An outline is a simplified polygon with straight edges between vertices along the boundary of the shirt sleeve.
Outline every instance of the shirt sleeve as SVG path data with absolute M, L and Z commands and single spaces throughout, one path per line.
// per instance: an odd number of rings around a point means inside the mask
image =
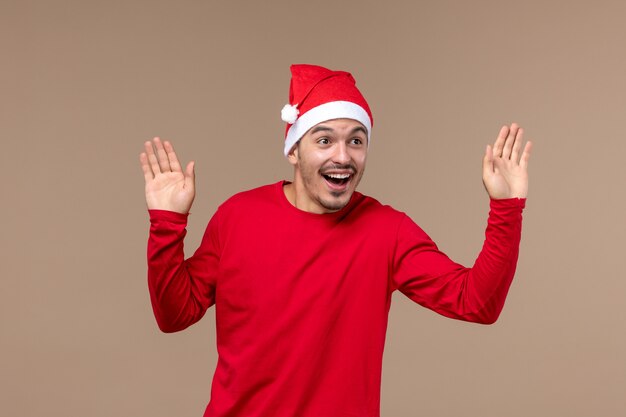
M 447 317 L 485 324 L 490 324 L 496 321 L 502 309 L 515 272 L 518 256 L 522 222 L 522 212 L 525 205 L 525 199 L 490 200 L 490 209 L 483 247 L 472 267 L 468 268 L 454 262 L 438 249 L 435 243 L 406 215 L 399 225 L 392 275 L 392 287 L 399 290 L 413 301 Z
M 148 284 L 153 311 L 159 328 L 164 332 L 175 332 L 185 329 L 202 318 L 208 308 L 215 303 L 215 292 L 217 272 L 219 264 L 219 247 L 217 214 L 213 216 L 207 227 L 200 246 L 191 258 L 185 260 L 183 240 L 186 234 L 187 215 L 163 210 L 149 210 L 150 218 L 150 231 L 147 249 L 148 273 Z

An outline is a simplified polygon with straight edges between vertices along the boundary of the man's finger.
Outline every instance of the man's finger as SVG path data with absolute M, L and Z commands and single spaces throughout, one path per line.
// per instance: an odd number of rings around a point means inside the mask
M 525 146 L 521 158 L 520 163 L 520 167 L 524 169 L 525 170 L 527 169 L 530 156 L 532 147 L 532 142 L 528 141 Z
M 490 174 L 488 173 L 493 173 L 494 169 L 493 164 L 493 150 L 491 146 L 487 145 L 485 153 L 483 160 L 483 175 Z
M 523 134 L 524 132 L 522 128 L 519 128 L 518 130 L 512 150 L 511 155 L 511 160 L 517 164 L 519 161 L 519 155 L 522 147 L 523 139 Z
M 161 172 L 167 172 L 172 170 L 170 164 L 167 153 L 164 148 L 163 144 L 159 138 L 154 138 L 154 145 L 156 149 L 156 153 L 158 160 L 158 162 L 161 168 Z
M 511 158 L 512 149 L 516 140 L 517 135 L 519 127 L 516 123 L 512 123 L 502 151 L 502 158 L 507 159 Z
M 144 145 L 149 164 L 153 173 L 154 176 L 161 173 L 161 169 L 158 162 L 157 158 L 155 154 L 152 142 L 148 141 L 146 141 Z M 157 138 L 153 139 L 156 140 Z
M 192 186 L 195 185 L 195 169 L 194 171 L 195 165 L 195 161 L 190 161 L 192 162 L 189 162 L 186 168 L 185 175 L 189 180 Z
M 496 157 L 501 157 L 505 141 L 509 132 L 509 127 L 507 126 L 503 126 L 500 131 L 496 140 L 493 146 L 493 156 Z
M 176 154 L 173 148 L 173 147 L 169 141 L 164 141 L 163 146 L 168 158 L 170 167 L 173 172 L 182 172 L 182 168 L 180 164 Z
M 151 168 L 149 163 L 147 154 L 144 152 L 140 154 L 140 161 L 141 165 L 144 175 L 145 181 L 147 182 L 151 181 L 154 177 L 154 175 Z

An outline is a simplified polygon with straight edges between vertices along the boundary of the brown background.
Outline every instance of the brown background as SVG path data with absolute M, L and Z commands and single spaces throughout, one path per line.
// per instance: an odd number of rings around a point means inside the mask
M 398 293 L 394 294 L 384 361 L 381 416 L 622 416 L 626 405 L 626 328 L 624 264 L 626 59 L 625 1 L 489 1 L 377 2 L 362 1 L 177 1 L 1 1 L 0 39 L 2 51 L 0 107 L 2 185 L 0 312 L 0 409 L 3 416 L 200 416 L 206 404 L 215 363 L 214 309 L 185 333 L 160 334 L 152 317 L 145 277 L 145 246 L 148 226 L 138 157 L 143 141 L 157 135 L 173 140 L 183 160 L 197 160 L 198 194 L 189 226 L 188 251 L 194 250 L 216 205 L 235 192 L 292 176 L 281 153 L 284 128 L 278 113 L 287 98 L 290 63 L 315 63 L 352 72 L 373 107 L 375 124 L 368 169 L 360 190 L 410 214 L 453 259 L 470 265 L 481 246 L 488 204 L 480 179 L 481 154 L 503 123 L 520 122 L 535 143 L 531 164 L 531 183 L 518 271 L 502 316 L 493 327 L 450 321 L 420 307 Z

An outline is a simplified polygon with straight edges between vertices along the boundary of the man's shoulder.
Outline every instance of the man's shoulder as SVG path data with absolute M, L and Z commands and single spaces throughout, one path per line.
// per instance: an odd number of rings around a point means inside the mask
M 381 203 L 380 201 L 373 197 L 356 192 L 355 193 L 354 198 L 356 199 L 356 203 L 354 209 L 355 214 L 363 216 L 373 216 L 389 220 L 392 219 L 399 219 L 407 215 L 403 212 L 398 210 L 389 205 Z
M 271 204 L 275 204 L 280 196 L 279 194 L 283 181 L 279 181 L 279 182 L 268 184 L 251 189 L 239 192 L 229 198 L 220 205 L 220 210 L 237 210 L 239 209 L 252 210 L 256 209 L 259 205 Z

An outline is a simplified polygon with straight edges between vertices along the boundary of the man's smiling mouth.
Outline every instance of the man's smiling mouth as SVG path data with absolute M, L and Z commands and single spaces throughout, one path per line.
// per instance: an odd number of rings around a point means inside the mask
M 352 176 L 352 174 L 346 173 L 331 173 L 327 174 L 322 174 L 322 175 L 326 180 L 329 183 L 338 186 L 342 186 L 347 184 L 350 180 Z

